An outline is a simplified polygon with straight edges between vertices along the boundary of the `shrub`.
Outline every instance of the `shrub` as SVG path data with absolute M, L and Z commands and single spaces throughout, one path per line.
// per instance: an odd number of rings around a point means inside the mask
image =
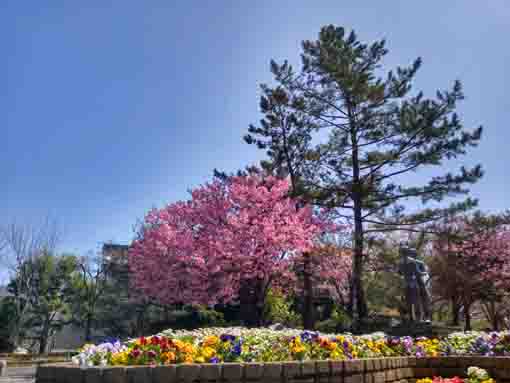
M 283 295 L 270 290 L 266 299 L 264 311 L 264 319 L 270 323 L 280 323 L 286 326 L 295 328 L 301 326 L 301 315 L 292 309 L 292 302 L 288 298 Z

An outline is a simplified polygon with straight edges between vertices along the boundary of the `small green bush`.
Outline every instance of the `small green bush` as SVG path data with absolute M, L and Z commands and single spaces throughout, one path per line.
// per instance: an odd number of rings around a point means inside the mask
M 336 333 L 348 331 L 350 329 L 352 322 L 351 318 L 342 309 L 336 308 L 331 312 L 331 317 L 325 320 L 321 321 L 316 324 L 316 330 L 325 333 Z
M 194 311 L 197 327 L 220 327 L 225 325 L 224 314 L 215 310 L 201 307 Z
M 280 323 L 288 327 L 296 328 L 302 326 L 301 315 L 292 309 L 292 302 L 288 298 L 281 294 L 271 291 L 270 291 L 266 299 L 264 310 L 264 318 L 267 323 Z

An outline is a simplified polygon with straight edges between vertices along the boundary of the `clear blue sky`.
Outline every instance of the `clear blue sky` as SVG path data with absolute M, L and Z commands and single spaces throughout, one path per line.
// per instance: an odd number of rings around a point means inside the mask
M 0 5 L 0 36 L 2 85 L 0 89 L 0 221 L 37 221 L 48 215 L 55 217 L 65 226 L 64 249 L 78 251 L 94 249 L 103 241 L 128 242 L 132 237 L 132 225 L 151 207 L 186 197 L 187 189 L 206 180 L 214 168 L 234 170 L 261 159 L 263 154 L 241 142 L 248 124 L 258 120 L 258 83 L 270 81 L 268 63 L 271 58 L 298 61 L 300 40 L 315 38 L 321 25 L 332 23 L 354 28 L 364 41 L 387 37 L 390 54 L 385 62 L 390 66 L 409 63 L 419 54 L 425 60 L 416 85 L 430 95 L 434 89 L 448 87 L 455 78 L 463 80 L 467 97 L 460 110 L 467 126 L 484 125 L 486 130 L 481 147 L 469 153 L 466 163 L 482 162 L 487 175 L 473 190 L 483 209 L 500 210 L 510 207 L 510 131 L 509 127 L 510 7 L 508 0 L 412 1 L 170 1 L 35 1 L 3 0 Z

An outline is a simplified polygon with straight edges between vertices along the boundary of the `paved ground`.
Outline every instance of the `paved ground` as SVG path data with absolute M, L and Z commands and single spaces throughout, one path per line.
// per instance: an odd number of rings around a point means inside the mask
M 35 373 L 36 367 L 7 367 L 7 376 L 0 377 L 0 383 L 30 383 L 35 382 Z

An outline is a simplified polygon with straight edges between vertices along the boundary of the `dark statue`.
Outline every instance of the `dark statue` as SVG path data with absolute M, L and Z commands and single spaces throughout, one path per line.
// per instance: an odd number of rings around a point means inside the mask
M 429 279 L 426 266 L 423 262 L 418 259 L 416 250 L 404 246 L 400 248 L 401 263 L 400 264 L 400 273 L 403 274 L 405 282 L 405 296 L 408 313 L 411 321 L 430 322 L 431 315 L 430 304 L 430 296 L 427 287 L 427 283 Z

